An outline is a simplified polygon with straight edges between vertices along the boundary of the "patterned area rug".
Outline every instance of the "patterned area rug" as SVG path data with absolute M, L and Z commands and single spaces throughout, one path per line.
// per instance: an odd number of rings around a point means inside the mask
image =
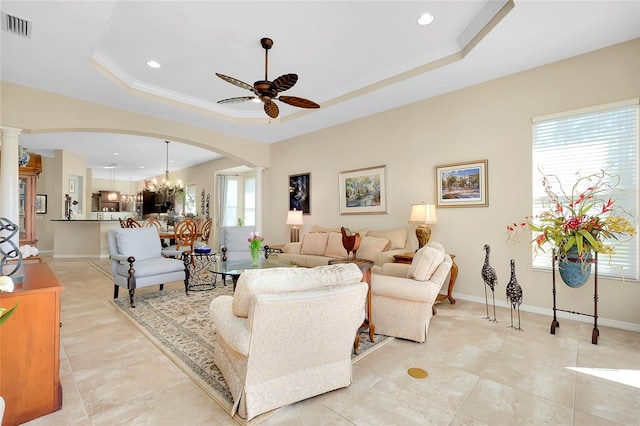
M 230 411 L 233 400 L 222 375 L 213 362 L 213 346 L 217 337 L 209 318 L 208 309 L 211 300 L 220 295 L 233 295 L 233 290 L 231 283 L 226 286 L 220 285 L 211 291 L 190 292 L 188 296 L 181 290 L 168 290 L 136 295 L 136 307 L 131 310 L 127 296 L 114 300 L 115 305 L 157 346 L 179 367 L 197 383 L 207 394 L 224 408 Z M 367 331 L 360 334 L 359 355 L 351 355 L 354 363 L 391 341 L 392 337 L 375 335 L 375 344 L 369 341 Z M 91 264 L 111 278 L 108 262 L 91 262 Z M 260 417 L 249 422 L 255 424 Z M 236 420 L 243 421 L 236 414 Z

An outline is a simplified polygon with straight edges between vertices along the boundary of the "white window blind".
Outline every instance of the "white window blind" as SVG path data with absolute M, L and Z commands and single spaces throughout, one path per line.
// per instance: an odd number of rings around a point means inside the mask
M 619 190 L 611 195 L 616 204 L 629 213 L 628 220 L 637 225 L 639 206 L 638 183 L 638 99 L 624 103 L 606 106 L 596 109 L 548 118 L 534 119 L 533 128 L 533 210 L 535 215 L 542 211 L 542 202 L 546 195 L 541 180 L 542 174 L 558 176 L 565 193 L 569 194 L 578 177 L 605 170 L 612 175 L 620 177 Z M 630 240 L 615 247 L 616 253 L 610 260 L 608 255 L 600 255 L 598 263 L 598 275 L 619 278 L 638 280 L 639 248 L 639 238 L 637 234 Z M 533 257 L 533 268 L 551 269 L 551 249 L 539 253 Z M 554 192 L 559 193 L 560 189 L 556 181 L 551 181 Z

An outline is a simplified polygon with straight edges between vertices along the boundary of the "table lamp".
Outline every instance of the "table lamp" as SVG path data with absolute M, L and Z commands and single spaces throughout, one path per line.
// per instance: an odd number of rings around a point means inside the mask
M 423 203 L 418 204 L 412 204 L 410 214 L 409 223 L 414 223 L 419 224 L 416 230 L 416 236 L 418 241 L 419 249 L 428 243 L 431 235 L 431 230 L 427 224 L 433 224 L 437 223 L 437 218 L 435 205 L 430 205 Z
M 298 225 L 303 225 L 303 211 L 299 211 L 294 209 L 294 210 L 288 212 L 286 223 L 288 225 L 292 225 L 290 233 L 290 242 L 299 242 L 299 230 Z

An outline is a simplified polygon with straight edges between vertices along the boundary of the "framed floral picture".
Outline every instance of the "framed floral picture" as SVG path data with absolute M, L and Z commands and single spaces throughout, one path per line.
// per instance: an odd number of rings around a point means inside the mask
M 383 165 L 368 168 L 339 172 L 339 192 L 340 214 L 383 214 L 387 213 L 387 167 Z
M 436 176 L 436 183 L 437 207 L 488 207 L 488 159 L 468 162 L 456 163 L 435 166 Z
M 310 214 L 310 173 L 304 173 L 306 174 L 290 175 L 289 178 L 289 210 L 302 210 L 304 215 Z

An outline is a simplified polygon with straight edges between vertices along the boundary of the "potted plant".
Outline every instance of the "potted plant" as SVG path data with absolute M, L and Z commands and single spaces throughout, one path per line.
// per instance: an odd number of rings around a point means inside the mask
M 611 197 L 613 192 L 618 190 L 619 178 L 603 171 L 579 177 L 568 194 L 563 189 L 557 176 L 551 175 L 543 175 L 542 182 L 546 195 L 542 202 L 543 210 L 538 214 L 526 217 L 524 221 L 507 225 L 509 238 L 516 238 L 519 230 L 528 229 L 534 232 L 534 252 L 552 250 L 558 262 L 560 275 L 565 283 L 573 287 L 578 287 L 585 283 L 590 272 L 593 253 L 602 253 L 610 256 L 615 253 L 614 242 L 623 237 L 631 238 L 636 232 L 635 226 L 624 216 L 625 212 Z M 552 183 L 560 187 L 556 192 L 552 187 Z

